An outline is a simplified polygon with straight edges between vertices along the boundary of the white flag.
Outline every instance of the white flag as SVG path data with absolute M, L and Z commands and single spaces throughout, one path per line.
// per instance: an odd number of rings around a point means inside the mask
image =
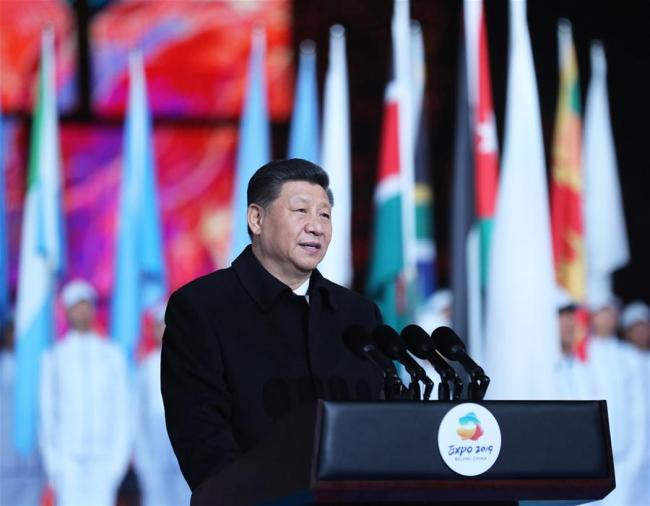
M 492 380 L 488 393 L 490 399 L 551 399 L 556 397 L 555 376 L 554 370 L 560 358 L 559 324 L 555 300 L 555 287 L 545 161 L 536 81 L 526 17 L 526 2 L 519 0 L 510 0 L 510 36 L 508 90 L 506 109 L 503 162 L 493 232 L 489 268 L 485 370 Z
M 619 182 L 615 149 L 610 121 L 608 99 L 606 62 L 602 44 L 594 41 L 591 50 L 591 78 L 587 94 L 583 151 L 584 205 L 585 229 L 587 261 L 587 301 L 594 302 L 612 294 L 612 272 L 629 262 L 629 250 Z
M 323 131 L 321 158 L 322 166 L 329 176 L 335 204 L 332 213 L 332 239 L 325 257 L 318 268 L 327 279 L 344 286 L 351 286 L 353 274 L 351 240 L 351 188 L 350 133 L 348 86 L 345 30 L 341 25 L 334 25 L 330 30 L 329 63 L 325 81 Z

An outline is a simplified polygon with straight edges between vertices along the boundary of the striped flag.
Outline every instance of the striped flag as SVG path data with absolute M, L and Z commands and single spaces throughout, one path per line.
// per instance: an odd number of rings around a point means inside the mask
M 398 102 L 396 97 L 394 81 L 391 80 L 386 87 L 382 128 L 380 143 L 379 168 L 374 197 L 374 219 L 373 236 L 367 283 L 367 292 L 380 307 L 385 323 L 399 329 L 410 323 L 406 304 L 404 298 L 404 285 L 402 276 L 404 268 L 402 214 L 403 201 L 402 197 L 399 159 L 398 116 Z
M 392 25 L 393 51 L 392 75 L 387 85 L 384 100 L 384 112 L 380 145 L 379 168 L 374 198 L 375 211 L 371 252 L 367 281 L 367 293 L 379 304 L 385 322 L 399 330 L 413 321 L 415 305 L 415 283 L 417 265 L 415 231 L 415 177 L 412 133 L 414 125 L 412 110 L 412 96 L 413 92 L 412 77 L 414 69 L 411 65 L 411 32 L 408 1 L 396 0 Z
M 239 129 L 239 138 L 236 163 L 232 210 L 232 228 L 229 260 L 234 260 L 250 242 L 247 230 L 247 192 L 248 182 L 256 170 L 271 160 L 271 142 L 266 93 L 267 93 L 265 68 L 266 50 L 266 36 L 264 28 L 254 28 L 251 35 L 251 50 L 249 62 L 247 86 Z
M 421 28 L 419 22 L 411 21 L 411 30 L 412 95 L 414 106 L 413 123 L 415 135 L 414 159 L 415 169 L 415 222 L 417 274 L 416 278 L 417 288 L 416 292 L 418 313 L 425 311 L 426 304 L 435 291 L 437 282 L 436 275 L 436 250 L 434 236 L 433 209 L 433 191 L 430 178 L 431 161 L 428 141 L 429 131 L 426 110 L 425 90 L 426 84 L 426 65 L 424 55 L 424 46 Z
M 554 399 L 557 395 L 554 372 L 561 356 L 556 300 L 556 293 L 544 151 L 536 79 L 526 17 L 526 3 L 521 0 L 510 0 L 510 43 L 503 158 L 490 254 L 487 299 L 487 318 L 485 348 L 485 368 L 492 380 L 488 393 L 491 399 Z
M 300 46 L 300 57 L 293 111 L 289 135 L 288 158 L 301 158 L 319 164 L 319 121 L 318 98 L 316 67 L 316 52 L 315 43 L 310 40 L 304 40 Z
M 583 220 L 583 185 L 581 155 L 582 143 L 580 108 L 580 93 L 576 55 L 572 39 L 571 26 L 568 20 L 560 20 L 558 24 L 558 37 L 560 80 L 559 86 L 552 159 L 551 194 L 551 219 L 556 281 L 579 306 L 576 316 L 577 328 L 574 346 L 580 356 L 584 357 L 585 346 L 588 327 L 588 315 L 585 307 L 586 285 L 585 244 Z
M 459 68 L 456 143 L 454 190 L 454 212 L 452 216 L 453 244 L 452 286 L 454 294 L 453 325 L 461 335 L 466 336 L 472 353 L 478 360 L 482 359 L 484 345 L 485 301 L 490 243 L 498 182 L 498 147 L 495 117 L 493 108 L 485 13 L 482 1 L 464 0 L 464 35 L 459 54 Z M 463 150 L 469 150 L 471 160 Z
M 15 326 L 16 338 L 16 369 L 14 427 L 14 438 L 17 450 L 25 455 L 33 449 L 36 433 L 40 358 L 44 350 L 53 339 L 55 334 L 54 309 L 58 281 L 64 273 L 66 249 L 62 205 L 62 185 L 56 97 L 54 47 L 54 32 L 47 29 L 42 38 L 37 100 L 31 135 L 27 187 L 24 206 L 19 260 Z
M 141 335 L 143 313 L 167 297 L 167 287 L 159 211 L 151 118 L 147 100 L 146 84 L 141 53 L 131 53 L 129 61 L 129 94 L 124 137 L 123 166 L 119 209 L 114 280 L 110 319 L 110 332 L 113 339 L 121 346 L 132 365 Z
M 612 273 L 629 262 L 630 255 L 618 173 L 616 153 L 610 119 L 607 83 L 607 66 L 603 47 L 600 42 L 593 42 L 591 49 L 591 75 L 586 102 L 583 153 L 584 187 L 584 220 L 587 257 L 587 301 L 601 300 L 612 293 Z

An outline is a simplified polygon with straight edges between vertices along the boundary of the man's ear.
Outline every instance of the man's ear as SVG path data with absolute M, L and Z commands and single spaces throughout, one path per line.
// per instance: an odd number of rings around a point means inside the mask
M 260 235 L 261 233 L 262 224 L 264 217 L 264 209 L 260 205 L 253 203 L 248 206 L 247 213 L 247 217 L 248 225 L 253 235 Z

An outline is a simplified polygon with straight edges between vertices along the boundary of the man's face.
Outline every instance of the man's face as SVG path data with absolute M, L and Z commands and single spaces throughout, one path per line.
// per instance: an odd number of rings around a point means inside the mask
M 569 354 L 573 351 L 573 347 L 575 340 L 577 327 L 576 322 L 575 311 L 570 309 L 566 309 L 559 312 L 560 332 L 562 350 L 565 354 Z
M 615 335 L 618 325 L 618 313 L 617 309 L 611 306 L 607 306 L 598 310 L 592 314 L 591 320 L 593 335 L 601 337 L 609 337 Z
M 625 339 L 630 342 L 639 349 L 644 350 L 650 350 L 650 323 L 645 321 L 638 321 L 625 330 Z
M 69 324 L 72 329 L 83 332 L 91 330 L 95 314 L 93 305 L 86 301 L 82 301 L 73 305 L 67 309 L 67 315 Z
M 313 271 L 324 257 L 331 239 L 332 232 L 331 215 L 331 207 L 325 190 L 319 185 L 301 181 L 291 181 L 283 184 L 278 198 L 265 208 L 252 204 L 249 208 L 249 224 L 254 237 L 254 251 L 263 265 L 274 275 L 288 284 L 297 279 L 303 279 Z

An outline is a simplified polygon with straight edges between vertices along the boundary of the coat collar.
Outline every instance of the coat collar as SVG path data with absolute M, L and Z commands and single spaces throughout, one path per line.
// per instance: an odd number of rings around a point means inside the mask
M 249 244 L 238 257 L 232 262 L 232 267 L 245 289 L 263 311 L 268 312 L 279 298 L 286 293 L 292 293 L 291 288 L 279 280 L 266 270 L 252 252 L 252 248 Z M 330 284 L 317 269 L 311 273 L 309 291 L 311 300 L 316 304 L 316 291 L 323 295 L 323 300 L 333 310 L 337 309 Z

